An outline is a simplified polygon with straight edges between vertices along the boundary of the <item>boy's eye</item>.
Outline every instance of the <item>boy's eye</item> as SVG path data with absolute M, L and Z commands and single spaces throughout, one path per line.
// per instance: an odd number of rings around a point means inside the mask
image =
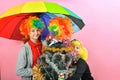
M 37 31 L 42 31 L 39 29 L 37 29 Z
M 36 30 L 31 30 L 33 32 Z
M 41 29 L 37 29 L 37 31 L 41 32 Z

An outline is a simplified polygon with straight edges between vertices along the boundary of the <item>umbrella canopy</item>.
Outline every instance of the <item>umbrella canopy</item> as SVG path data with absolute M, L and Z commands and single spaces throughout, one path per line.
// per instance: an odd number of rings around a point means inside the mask
M 38 16 L 43 20 L 45 24 L 45 28 L 42 33 L 43 35 L 41 36 L 43 40 L 44 38 L 45 40 L 45 38 L 49 32 L 48 28 L 47 28 L 49 24 L 49 20 L 52 18 L 57 17 L 55 16 L 62 17 L 67 17 L 71 19 L 72 20 L 72 24 L 74 29 L 74 32 L 77 32 L 84 27 L 84 23 L 81 18 L 74 13 L 68 9 L 56 3 L 48 2 L 26 2 L 28 3 L 21 4 L 13 7 L 8 10 L 4 13 L 0 15 L 0 36 L 3 37 L 11 39 L 20 40 L 21 40 L 23 36 L 20 34 L 19 27 L 20 23 L 21 25 L 22 20 L 23 20 L 29 16 L 33 15 L 37 15 Z
M 44 2 L 40 1 L 42 2 L 27 2 L 13 7 L 8 10 L 1 15 L 0 14 L 0 18 L 2 18 L 8 16 L 17 14 L 22 13 L 38 13 L 36 12 L 40 13 L 44 12 L 57 13 L 69 15 L 71 15 L 77 18 L 81 18 L 74 13 L 68 9 L 56 3 L 50 2 Z
M 46 26 L 45 27 L 45 28 L 42 33 L 43 33 L 41 37 L 42 37 L 43 40 L 47 35 L 48 33 L 49 35 L 49 31 L 48 28 L 50 19 L 54 18 L 55 17 L 67 17 L 71 19 L 72 20 L 72 24 L 74 32 L 74 33 L 80 31 L 80 29 L 82 29 L 84 25 L 83 21 L 77 18 L 70 16 L 68 16 L 63 14 L 59 14 L 53 13 L 55 14 L 51 13 L 42 13 L 38 16 L 40 16 L 40 18 L 42 18 Z

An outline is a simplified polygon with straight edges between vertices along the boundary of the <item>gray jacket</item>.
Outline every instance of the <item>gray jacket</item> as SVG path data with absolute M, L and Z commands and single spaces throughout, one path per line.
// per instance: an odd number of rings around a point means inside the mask
M 29 42 L 26 43 L 23 45 L 21 50 L 18 56 L 18 59 L 16 67 L 16 74 L 19 76 L 21 76 L 22 80 L 32 80 L 32 74 L 33 76 L 32 69 L 32 63 L 33 65 L 32 58 L 32 53 L 30 45 L 27 43 Z

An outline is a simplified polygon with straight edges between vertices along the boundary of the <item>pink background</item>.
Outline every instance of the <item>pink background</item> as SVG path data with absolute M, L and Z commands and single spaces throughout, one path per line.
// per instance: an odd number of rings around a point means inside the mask
M 80 32 L 74 34 L 73 37 L 74 38 L 81 40 L 84 45 L 88 50 L 89 54 L 88 64 L 89 64 L 93 77 L 94 75 L 95 80 L 118 80 L 120 79 L 119 74 L 120 76 L 120 57 L 120 32 L 120 1 L 118 0 L 45 0 L 47 1 L 56 2 L 70 9 L 83 18 L 84 21 L 86 25 Z M 23 43 L 19 41 L 16 41 L 3 38 L 0 38 L 0 62 L 1 80 L 18 80 L 21 78 L 17 76 L 16 77 L 15 69 L 17 58 L 18 53 Z M 40 1 L 38 0 L 0 0 L 0 14 L 5 11 L 10 7 L 14 6 L 14 5 L 29 1 Z

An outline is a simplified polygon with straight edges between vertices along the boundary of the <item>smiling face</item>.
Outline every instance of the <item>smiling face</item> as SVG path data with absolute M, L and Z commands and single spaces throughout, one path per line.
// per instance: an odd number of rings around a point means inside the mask
M 78 54 L 81 54 L 81 50 L 82 46 L 80 42 L 77 40 L 75 39 L 71 41 L 71 45 L 73 48 L 73 50 L 75 57 L 78 57 Z
M 74 49 L 77 55 L 78 54 L 80 53 L 80 47 L 76 45 L 75 47 L 74 45 Z
M 29 36 L 31 41 L 36 42 L 41 34 L 42 29 L 38 28 L 31 28 L 30 31 Z

